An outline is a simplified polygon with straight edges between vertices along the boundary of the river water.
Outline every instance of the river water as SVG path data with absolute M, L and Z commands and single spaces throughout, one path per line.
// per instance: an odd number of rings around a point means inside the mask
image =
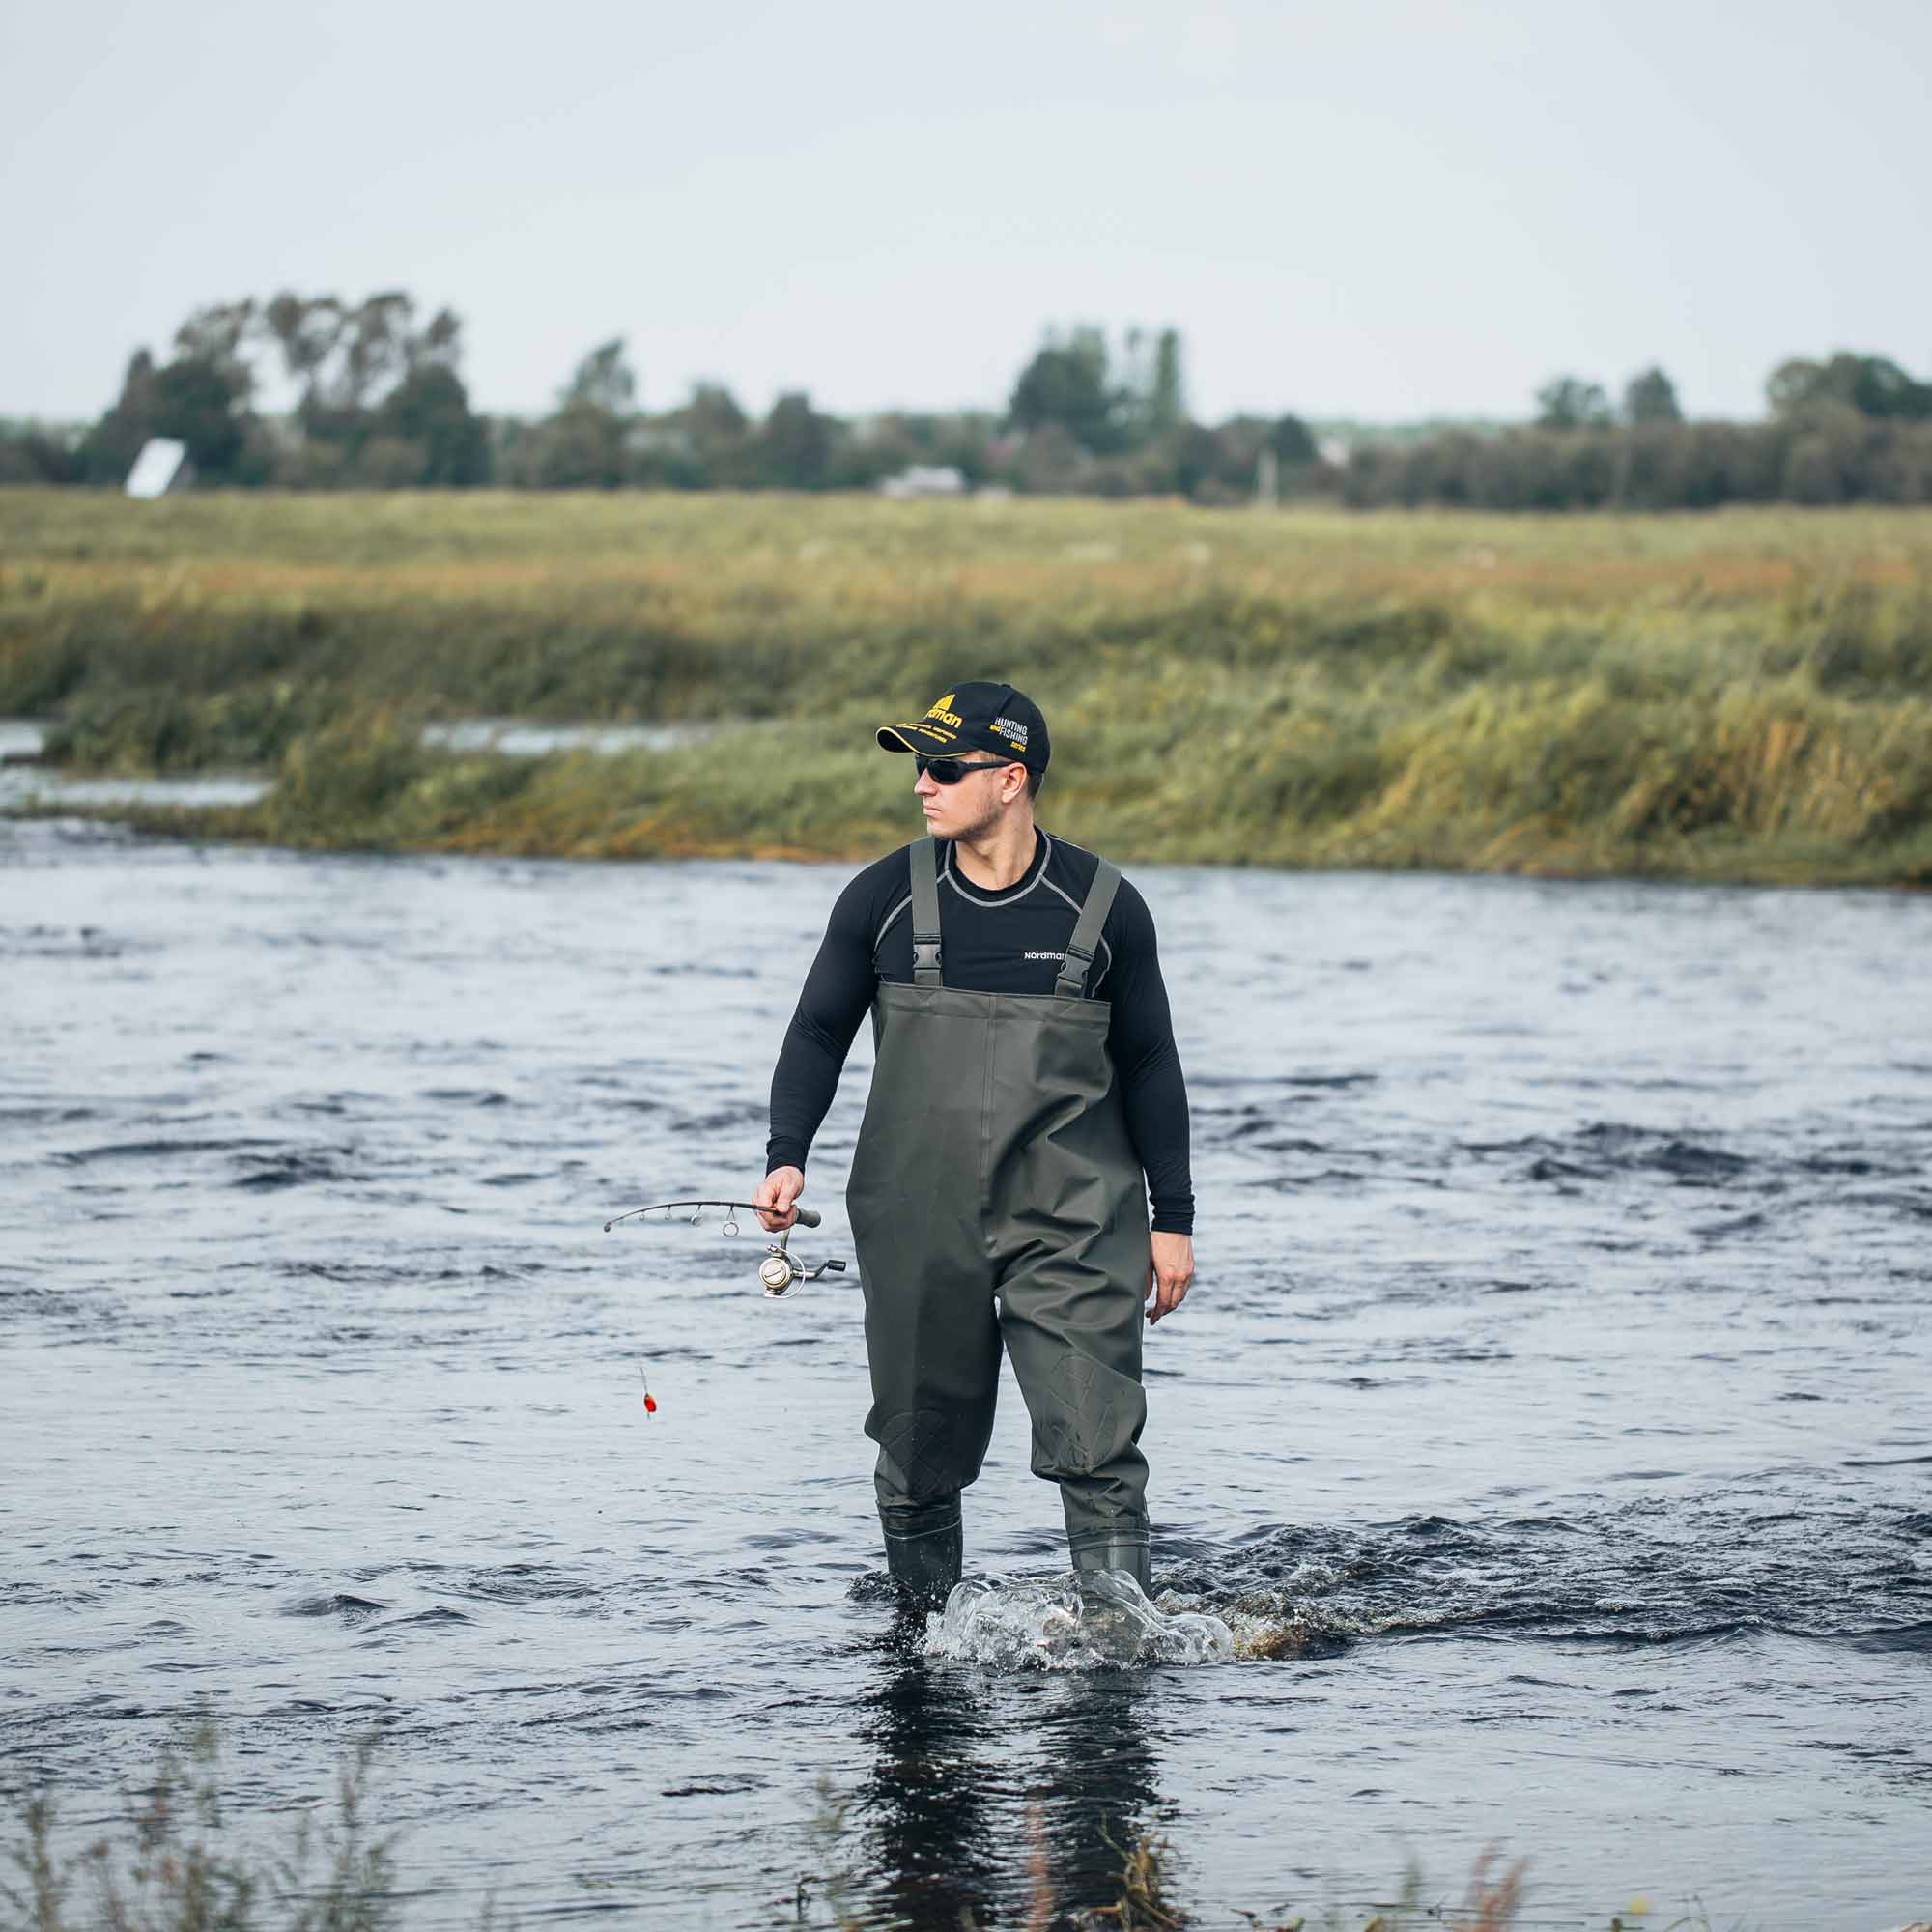
M 71 809 L 82 813 L 130 805 L 162 805 L 185 807 L 245 806 L 257 802 L 270 788 L 270 780 L 254 773 L 205 773 L 190 777 L 132 775 L 78 777 L 39 764 L 47 732 L 36 720 L 0 718 L 0 814 L 27 810 Z M 721 727 L 707 721 L 660 724 L 557 724 L 519 719 L 479 719 L 425 725 L 421 738 L 426 747 L 457 753 L 493 753 L 500 755 L 532 758 L 578 751 L 608 754 L 642 750 L 664 750 L 705 741 Z
M 1428 1898 L 1453 1897 L 1486 1844 L 1529 1859 L 1530 1924 L 1601 1924 L 1642 1893 L 1664 1924 L 1694 1898 L 1719 1922 L 1865 1932 L 1932 1911 L 1932 899 L 1899 895 L 1138 868 L 1158 922 L 1195 1114 L 1199 1287 L 1148 1344 L 1157 1597 L 1229 1625 L 1237 1661 L 1117 1669 L 1027 1640 L 1060 1550 L 1057 1497 L 1028 1472 L 1024 1413 L 1009 1379 L 989 1470 L 968 1497 L 969 1572 L 1004 1580 L 970 1640 L 899 1629 L 879 1586 L 857 1288 L 831 1278 L 772 1303 L 754 1286 L 757 1236 L 601 1221 L 647 1199 L 755 1183 L 770 1064 L 842 869 L 747 864 L 596 866 L 193 849 L 67 820 L 0 824 L 0 1325 L 6 1339 L 0 1764 L 11 1788 L 44 1776 L 91 1831 L 205 1708 L 216 1714 L 245 1825 L 317 1797 L 342 1750 L 378 1733 L 378 1794 L 417 1923 L 471 1923 L 488 1897 L 526 1924 L 610 1907 L 668 1926 L 827 1921 L 835 1884 L 867 1923 L 1018 1922 L 1042 1860 L 1065 1910 L 1107 1902 L 1118 1844 L 1151 1827 L 1171 1843 L 1170 1891 L 1208 1922 L 1336 1907 L 1355 1924 L 1418 1863 Z M 800 1251 L 850 1255 L 839 1193 L 869 1069 L 863 1032 L 808 1178 L 827 1224 Z

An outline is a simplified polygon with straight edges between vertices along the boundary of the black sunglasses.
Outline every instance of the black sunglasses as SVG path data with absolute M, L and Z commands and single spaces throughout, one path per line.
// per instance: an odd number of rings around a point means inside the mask
M 944 786 L 955 785 L 967 775 L 982 771 L 997 771 L 1017 760 L 993 759 L 985 762 L 968 762 L 954 755 L 931 755 L 913 753 L 914 763 L 918 774 L 931 777 L 935 783 Z

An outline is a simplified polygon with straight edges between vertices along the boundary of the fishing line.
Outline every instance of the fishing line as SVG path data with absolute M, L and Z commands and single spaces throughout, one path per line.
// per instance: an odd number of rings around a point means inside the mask
M 845 1261 L 833 1257 L 810 1266 L 788 1251 L 790 1229 L 788 1225 L 770 1244 L 756 1270 L 759 1284 L 767 1298 L 781 1298 L 802 1282 L 817 1280 L 826 1273 L 846 1273 Z M 719 1199 L 691 1199 L 650 1204 L 611 1217 L 602 1225 L 607 1234 L 621 1222 L 661 1212 L 668 1223 L 674 1216 L 695 1227 L 702 1222 L 708 1209 L 724 1209 L 722 1232 L 731 1237 L 740 1233 L 737 1211 L 760 1212 L 755 1204 Z M 646 1416 L 656 1414 L 657 1403 L 650 1390 L 642 1362 L 638 1364 Z M 816 1210 L 794 1207 L 795 1224 L 817 1228 L 822 1218 Z

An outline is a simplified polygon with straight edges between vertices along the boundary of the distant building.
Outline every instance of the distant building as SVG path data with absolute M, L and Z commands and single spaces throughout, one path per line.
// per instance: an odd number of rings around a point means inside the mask
M 962 471 L 954 466 L 912 466 L 895 475 L 882 479 L 878 485 L 879 494 L 897 499 L 931 497 L 955 497 L 965 494 L 966 480 Z
M 188 460 L 185 442 L 170 438 L 152 438 L 142 447 L 128 476 L 125 487 L 127 497 L 152 500 L 171 492 L 186 489 L 193 479 L 193 467 Z
M 641 421 L 631 423 L 624 432 L 624 446 L 628 454 L 644 456 L 657 455 L 690 457 L 695 451 L 694 439 L 687 428 L 676 424 L 653 423 Z

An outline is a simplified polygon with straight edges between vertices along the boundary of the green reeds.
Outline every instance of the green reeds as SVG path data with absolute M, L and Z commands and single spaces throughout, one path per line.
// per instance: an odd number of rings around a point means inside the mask
M 1051 830 L 1125 862 L 1236 863 L 1302 867 L 1430 868 L 1785 883 L 1932 884 L 1932 704 L 1916 698 L 1880 706 L 1824 696 L 1799 678 L 1754 691 L 1726 687 L 1671 700 L 1619 701 L 1603 680 L 1474 690 L 1408 717 L 1361 702 L 1255 716 L 1244 692 L 1199 710 L 1183 730 L 1162 734 L 1132 719 L 1105 719 L 1066 734 L 1037 806 Z M 842 717 L 826 748 L 781 724 L 744 726 L 679 750 L 524 759 L 425 751 L 414 716 L 381 709 L 352 712 L 292 742 L 261 804 L 193 812 L 131 809 L 117 814 L 151 830 L 310 847 L 499 853 L 575 858 L 783 857 L 857 861 L 918 834 L 909 761 L 884 757 L 870 744 L 869 717 Z
M 21 1800 L 0 1871 L 0 1924 L 26 1932 L 387 1932 L 407 1921 L 395 1834 L 378 1831 L 370 1816 L 375 1748 L 366 1744 L 339 1768 L 331 1812 L 303 1812 L 273 1846 L 236 1820 L 223 1790 L 215 1728 L 204 1719 L 182 1751 L 164 1751 L 153 1779 L 130 1798 L 120 1826 L 70 1850 L 60 1847 L 56 1802 L 43 1792 Z M 1145 1827 L 1124 1834 L 1111 1904 L 1078 1907 L 1059 1895 L 1042 1804 L 1034 1802 L 1020 1861 L 1026 1925 L 1044 1932 L 1065 1923 L 1115 1928 L 1115 1932 L 1176 1932 L 1198 1921 L 1180 1894 L 1171 1838 Z M 1415 1863 L 1390 1901 L 1312 1918 L 1239 1913 L 1247 1925 L 1280 1932 L 1413 1932 L 1435 1925 L 1451 1932 L 1510 1932 L 1524 1907 L 1526 1859 L 1508 1863 L 1493 1846 L 1477 1858 L 1461 1898 L 1432 1897 Z M 826 1870 L 800 1876 L 793 1898 L 773 1923 L 830 1925 L 838 1932 L 901 1921 L 878 1916 L 867 1895 L 873 1880 L 863 1833 L 830 1784 L 822 1779 L 809 1834 Z M 1665 1918 L 1640 1897 L 1607 1921 L 1608 1932 L 1711 1932 L 1701 1909 Z M 661 1912 L 676 1903 L 674 1879 L 653 1886 L 652 1904 Z M 494 1899 L 478 1915 L 483 1929 L 498 1921 Z M 708 1922 L 694 1897 L 691 1922 Z
M 781 854 L 856 860 L 918 831 L 903 766 L 872 750 L 871 726 L 923 705 L 962 675 L 1009 677 L 1041 699 L 1057 748 L 1039 814 L 1054 830 L 1129 861 L 1454 868 L 1800 883 L 1932 883 L 1932 513 L 1765 511 L 1703 518 L 1530 518 L 1221 512 L 1148 503 L 905 504 L 734 497 L 194 498 L 139 506 L 70 492 L 0 492 L 0 709 L 57 717 L 50 753 L 77 770 L 253 765 L 277 775 L 263 806 L 193 818 L 133 814 L 155 828 L 283 842 L 597 857 Z M 736 720 L 720 739 L 674 753 L 518 761 L 424 753 L 412 736 L 422 719 L 484 716 Z
M 159 686 L 81 690 L 46 734 L 42 754 L 44 761 L 77 772 L 170 774 L 275 765 L 298 737 L 321 728 L 344 708 L 340 696 L 325 688 L 285 681 L 248 683 L 231 693 L 196 696 Z
M 10 1858 L 18 1882 L 0 1879 L 8 1924 L 37 1932 L 384 1932 L 395 1920 L 392 1836 L 372 1834 L 366 1815 L 372 1747 L 366 1746 L 339 1770 L 333 1816 L 322 1822 L 304 1812 L 277 1850 L 269 1851 L 237 1842 L 227 1824 L 213 1725 L 206 1720 L 196 1727 L 184 1753 L 166 1751 L 119 1834 L 103 1834 L 66 1855 L 55 1849 L 57 1805 L 45 1793 L 24 1802 Z

